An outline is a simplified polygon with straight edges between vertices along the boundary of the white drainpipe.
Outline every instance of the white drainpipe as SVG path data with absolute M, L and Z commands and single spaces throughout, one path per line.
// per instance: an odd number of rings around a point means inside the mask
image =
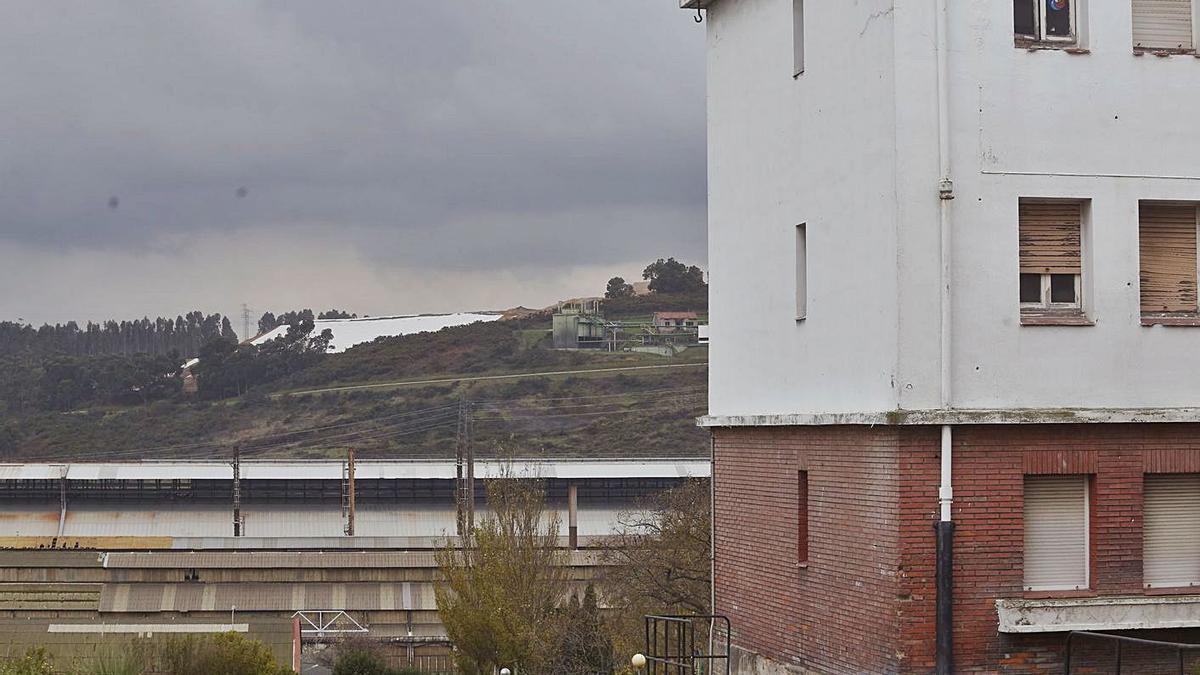
M 948 43 L 947 22 L 948 0 L 936 0 L 936 38 L 939 169 L 940 299 L 940 407 L 945 415 L 953 406 L 952 377 L 952 298 L 951 291 L 952 257 L 952 222 L 951 201 L 955 197 L 952 177 L 950 143 Z M 955 524 L 952 520 L 953 482 L 952 477 L 952 426 L 944 423 L 941 427 L 941 456 L 939 492 L 940 520 L 936 527 L 936 585 L 935 632 L 936 674 L 951 675 L 954 671 L 953 642 L 953 544 Z
M 952 374 L 951 287 L 952 237 L 951 202 L 954 197 L 954 188 L 951 176 L 948 87 L 947 0 L 937 0 L 936 33 L 939 166 L 940 178 L 939 191 L 940 267 L 940 406 L 945 411 L 952 406 Z M 952 500 L 951 461 L 952 431 L 950 425 L 943 425 L 941 431 L 941 482 L 939 493 L 942 521 L 951 521 L 950 505 Z

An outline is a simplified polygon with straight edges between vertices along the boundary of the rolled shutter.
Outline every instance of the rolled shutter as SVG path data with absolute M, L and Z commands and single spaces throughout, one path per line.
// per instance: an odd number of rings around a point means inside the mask
M 1175 49 L 1188 50 L 1193 49 L 1193 15 L 1192 0 L 1133 0 L 1133 37 L 1135 47 L 1151 49 Z
M 1154 588 L 1200 586 L 1200 474 L 1182 475 L 1150 475 L 1145 478 L 1144 505 L 1144 534 L 1143 573 L 1145 586 Z
M 1086 477 L 1082 476 L 1027 476 L 1025 482 L 1024 507 L 1024 585 L 1027 590 L 1079 590 L 1088 587 L 1088 551 Z
M 1019 248 L 1020 271 L 1026 273 L 1081 274 L 1081 234 L 1082 208 L 1079 203 L 1057 203 L 1023 202 L 1019 205 Z
M 1197 207 L 1193 205 L 1181 205 L 1142 203 L 1140 209 L 1140 260 L 1141 312 L 1197 312 Z

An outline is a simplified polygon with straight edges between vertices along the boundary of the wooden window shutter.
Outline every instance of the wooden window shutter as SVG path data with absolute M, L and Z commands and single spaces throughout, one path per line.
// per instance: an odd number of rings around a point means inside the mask
M 1200 586 L 1200 474 L 1146 475 L 1144 490 L 1144 536 L 1143 573 L 1145 586 L 1154 588 Z
M 1193 50 L 1193 13 L 1192 0 L 1133 0 L 1133 32 L 1134 46 L 1149 49 Z
M 1197 312 L 1197 205 L 1181 205 L 1142 203 L 1140 207 L 1139 237 L 1140 241 L 1140 288 L 1142 312 Z
M 1081 274 L 1081 235 L 1082 205 L 1078 203 L 1059 203 L 1021 202 L 1019 206 L 1019 252 L 1020 272 L 1024 273 Z
M 1087 484 L 1085 475 L 1027 476 L 1025 480 L 1024 507 L 1024 582 L 1025 590 L 1080 590 L 1088 587 L 1088 547 Z

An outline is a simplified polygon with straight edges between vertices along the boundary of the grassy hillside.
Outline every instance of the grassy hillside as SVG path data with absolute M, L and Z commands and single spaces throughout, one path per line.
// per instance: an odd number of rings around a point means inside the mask
M 462 406 L 470 410 L 470 436 L 478 455 L 619 456 L 707 456 L 708 434 L 694 426 L 694 417 L 706 409 L 707 348 L 694 348 L 673 359 L 643 354 L 552 351 L 548 348 L 549 318 L 541 316 L 528 319 L 474 324 L 433 333 L 382 339 L 322 358 L 316 365 L 235 399 L 214 402 L 162 401 L 143 406 L 110 407 L 0 419 L 0 452 L 5 459 L 143 459 L 173 457 L 226 457 L 239 445 L 246 455 L 308 457 L 339 456 L 352 446 L 361 456 L 416 457 L 453 456 Z M 629 309 L 630 314 L 650 312 L 643 302 Z M 537 375 L 565 371 L 572 374 Z

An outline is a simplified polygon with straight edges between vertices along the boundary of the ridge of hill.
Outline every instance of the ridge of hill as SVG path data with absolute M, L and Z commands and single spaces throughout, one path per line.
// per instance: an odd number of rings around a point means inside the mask
M 142 405 L 111 406 L 0 418 L 0 458 L 30 460 L 83 460 L 229 457 L 237 446 L 245 456 L 338 457 L 351 447 L 362 457 L 453 457 L 465 421 L 476 456 L 539 455 L 562 457 L 699 457 L 708 455 L 708 434 L 695 426 L 694 418 L 706 410 L 707 347 L 694 347 L 673 358 L 630 352 L 617 353 L 550 350 L 550 317 L 544 312 L 523 318 L 450 327 L 439 331 L 379 339 L 319 359 L 312 365 L 232 399 L 214 401 L 162 400 Z M 684 305 L 689 309 L 706 310 L 706 298 L 691 297 L 659 302 L 634 297 L 605 303 L 606 317 L 638 317 Z M 299 392 L 345 386 L 353 389 L 305 394 Z

